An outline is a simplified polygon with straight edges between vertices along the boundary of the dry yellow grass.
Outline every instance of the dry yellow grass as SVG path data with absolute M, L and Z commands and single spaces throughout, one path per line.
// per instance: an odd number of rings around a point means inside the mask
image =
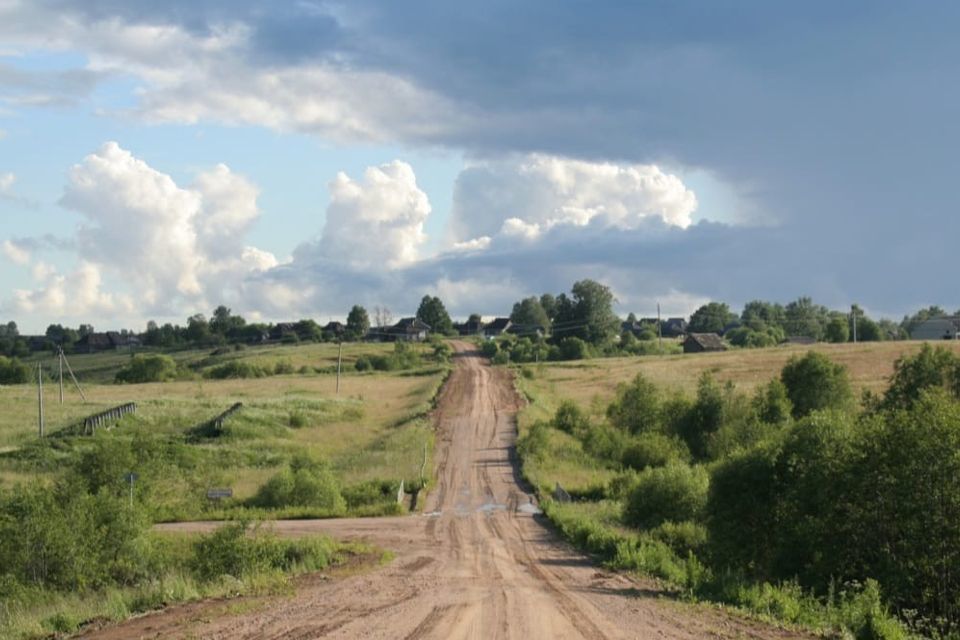
M 525 418 L 541 418 L 561 399 L 571 399 L 599 414 L 614 395 L 618 384 L 632 379 L 639 372 L 668 392 L 677 391 L 693 394 L 700 374 L 708 371 L 720 382 L 732 381 L 740 391 L 749 393 L 757 386 L 779 375 L 782 368 L 791 357 L 804 354 L 809 350 L 820 352 L 848 369 L 855 393 L 865 390 L 880 392 L 886 388 L 895 360 L 903 355 L 916 353 L 924 343 L 915 341 L 899 341 L 852 344 L 777 347 L 766 349 L 746 349 L 715 353 L 599 359 L 568 363 L 549 363 L 535 368 L 535 379 L 522 381 L 524 388 L 539 401 L 525 413 Z M 960 342 L 943 342 L 944 346 L 960 354 Z

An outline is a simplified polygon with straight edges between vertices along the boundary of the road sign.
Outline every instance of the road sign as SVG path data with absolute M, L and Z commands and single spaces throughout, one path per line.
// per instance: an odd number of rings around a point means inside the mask
M 212 489 L 208 489 L 207 494 L 207 498 L 213 500 L 217 500 L 225 498 L 232 498 L 232 488 L 214 488 Z

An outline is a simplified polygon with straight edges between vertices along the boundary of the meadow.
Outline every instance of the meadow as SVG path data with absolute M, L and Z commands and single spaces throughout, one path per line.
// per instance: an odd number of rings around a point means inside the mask
M 135 402 L 138 410 L 98 437 L 128 439 L 148 437 L 177 445 L 201 461 L 194 466 L 206 476 L 196 482 L 234 490 L 233 505 L 250 498 L 278 469 L 298 455 L 326 462 L 343 488 L 370 482 L 411 483 L 419 479 L 424 453 L 432 454 L 432 429 L 424 416 L 446 373 L 446 364 L 429 361 L 427 345 L 418 347 L 425 359 L 419 367 L 395 372 L 356 372 L 357 358 L 388 354 L 394 349 L 390 344 L 345 343 L 340 388 L 337 394 L 336 368 L 338 349 L 336 344 L 312 344 L 252 347 L 241 350 L 189 350 L 170 353 L 185 374 L 179 379 L 162 383 L 114 384 L 114 375 L 132 358 L 130 353 L 73 354 L 67 357 L 87 399 L 83 400 L 65 372 L 63 405 L 59 401 L 56 357 L 46 354 L 31 359 L 30 366 L 44 365 L 45 439 L 38 438 L 38 396 L 36 384 L 0 387 L 0 486 L 56 478 L 95 438 L 62 435 L 63 431 L 84 417 L 124 403 Z M 216 380 L 205 378 L 203 373 L 227 362 L 246 362 L 268 370 L 290 372 L 266 377 Z M 244 408 L 226 421 L 222 432 L 212 434 L 197 428 L 239 401 Z M 181 481 L 171 476 L 171 491 L 183 489 Z

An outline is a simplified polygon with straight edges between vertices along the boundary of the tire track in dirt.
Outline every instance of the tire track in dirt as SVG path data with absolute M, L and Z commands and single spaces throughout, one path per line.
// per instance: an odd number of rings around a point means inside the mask
M 508 370 L 490 367 L 468 344 L 456 344 L 455 367 L 440 394 L 436 411 L 435 490 L 426 498 L 424 514 L 407 517 L 276 522 L 270 526 L 281 536 L 322 533 L 343 539 L 358 539 L 393 550 L 398 560 L 371 572 L 325 580 L 308 580 L 293 596 L 275 599 L 265 608 L 236 616 L 220 612 L 204 617 L 202 602 L 178 613 L 177 607 L 83 635 L 111 640 L 134 638 L 372 638 L 504 639 L 577 638 L 618 640 L 624 638 L 781 638 L 802 636 L 735 618 L 712 609 L 688 607 L 659 599 L 657 584 L 614 573 L 598 572 L 596 565 L 561 541 L 543 519 L 525 507 L 536 501 L 521 484 L 516 453 L 516 413 L 521 405 Z M 218 523 L 182 523 L 157 527 L 169 531 L 201 531 L 214 529 Z

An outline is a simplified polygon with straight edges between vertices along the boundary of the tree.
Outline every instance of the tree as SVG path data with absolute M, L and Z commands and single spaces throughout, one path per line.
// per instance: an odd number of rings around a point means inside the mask
M 81 338 L 94 333 L 94 327 L 90 324 L 80 324 L 78 328 L 78 336 Z
M 370 327 L 370 323 L 368 314 L 365 308 L 359 305 L 354 305 L 351 309 L 347 317 L 346 328 L 346 339 L 349 341 L 356 341 L 362 339 L 367 333 Z
M 557 299 L 557 312 L 553 334 L 557 337 L 578 337 L 592 344 L 596 345 L 608 342 L 619 333 L 620 321 L 612 309 L 614 298 L 610 288 L 592 280 L 581 280 L 573 285 L 570 299 L 562 293 Z
M 378 329 L 383 329 L 391 325 L 393 316 L 389 308 L 385 307 L 377 306 L 374 309 L 374 321 Z
M 209 339 L 210 335 L 210 328 L 203 314 L 198 313 L 187 319 L 187 327 L 185 331 L 185 336 L 188 341 L 197 344 L 203 343 Z
M 863 315 L 859 315 L 856 320 L 857 338 L 858 342 L 864 342 L 883 341 L 885 338 L 878 323 Z
M 778 327 L 782 329 L 786 320 L 785 310 L 782 305 L 759 300 L 754 300 L 746 304 L 741 315 L 741 322 L 746 326 L 756 331 L 764 331 L 772 327 Z
M 787 305 L 785 309 L 786 320 L 784 326 L 789 336 L 807 336 L 819 341 L 823 335 L 829 312 L 824 306 L 814 304 L 810 297 L 802 297 Z
M 540 296 L 540 304 L 550 321 L 555 320 L 557 312 L 557 300 L 552 294 L 546 293 Z
M 79 336 L 76 330 L 57 324 L 52 324 L 48 326 L 45 334 L 49 341 L 64 348 L 68 352 L 78 340 Z
M 533 326 L 540 326 L 548 330 L 550 326 L 550 320 L 540 301 L 537 297 L 528 297 L 514 304 L 510 318 L 511 322 L 515 324 Z
M 423 297 L 417 312 L 417 316 L 420 320 L 429 325 L 434 333 L 446 335 L 451 335 L 454 333 L 452 320 L 439 297 L 427 295 Z
M 796 356 L 790 359 L 781 372 L 781 380 L 793 405 L 793 417 L 800 418 L 808 415 L 814 411 L 831 408 L 840 409 L 848 408 L 852 400 L 852 394 L 846 368 L 842 365 L 833 363 L 822 354 L 811 351 L 801 358 Z
M 608 406 L 606 414 L 610 423 L 619 428 L 632 434 L 652 432 L 659 430 L 661 421 L 661 404 L 657 387 L 639 372 L 629 384 L 622 383 L 618 386 L 615 400 Z
M 894 372 L 890 380 L 890 384 L 883 398 L 882 407 L 889 409 L 909 409 L 919 400 L 922 393 L 928 389 L 939 387 L 952 391 L 955 396 L 960 396 L 960 359 L 949 350 L 941 346 L 934 348 L 928 343 L 924 343 L 920 351 L 915 356 L 903 355 L 894 364 Z
M 237 330 L 243 327 L 246 323 L 245 319 L 238 315 L 233 315 L 231 309 L 221 305 L 214 310 L 213 315 L 210 319 L 209 326 L 211 332 L 220 336 L 226 337 Z
M 721 333 L 726 325 L 737 319 L 736 314 L 732 313 L 726 303 L 715 302 L 711 302 L 702 306 L 695 311 L 690 319 L 688 330 L 694 333 Z
M 828 342 L 835 343 L 846 343 L 849 339 L 850 331 L 847 319 L 842 315 L 833 315 L 827 324 L 824 336 Z

